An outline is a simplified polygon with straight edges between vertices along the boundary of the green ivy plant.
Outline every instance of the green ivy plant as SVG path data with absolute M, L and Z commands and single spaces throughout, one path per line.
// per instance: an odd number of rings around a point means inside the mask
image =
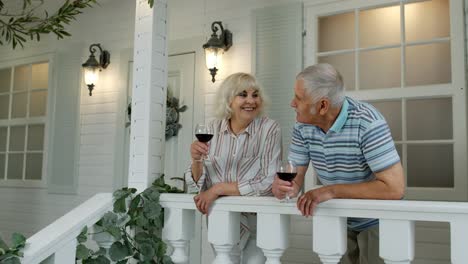
M 123 188 L 114 192 L 114 200 L 113 211 L 107 213 L 96 223 L 97 229 L 107 233 L 111 235 L 114 241 L 109 250 L 102 248 L 95 250 L 88 248 L 85 244 L 88 240 L 88 230 L 86 226 L 77 238 L 78 243 L 76 254 L 77 260 L 84 264 L 107 264 L 114 260 L 117 264 L 130 263 L 153 264 L 172 264 L 171 258 L 165 255 L 167 246 L 163 241 L 161 236 L 162 232 L 164 217 L 164 211 L 159 202 L 160 193 L 182 193 L 183 191 L 164 183 L 164 178 L 160 177 L 148 188 L 141 193 L 135 195 L 137 189 L 131 188 Z
M 97 4 L 97 0 L 66 0 L 55 13 L 50 14 L 46 11 L 41 15 L 37 13 L 38 8 L 44 4 L 44 0 L 22 0 L 22 8 L 18 11 L 10 11 L 5 9 L 4 0 L 0 0 L 0 45 L 11 44 L 14 50 L 19 45 L 23 47 L 28 38 L 32 41 L 40 41 L 41 35 L 52 33 L 56 35 L 59 40 L 72 35 L 66 30 L 65 26 L 70 24 L 71 20 L 76 20 L 76 16 L 82 13 L 84 9 L 91 7 Z M 151 8 L 154 4 L 154 0 L 147 0 Z M 15 2 L 21 0 L 14 0 Z
M 5 241 L 3 241 L 0 237 L 0 263 L 5 264 L 21 264 L 20 259 L 23 255 L 21 251 L 24 247 L 25 246 L 26 238 L 21 234 L 17 233 L 13 233 L 12 236 L 11 241 L 12 243 L 10 247 Z

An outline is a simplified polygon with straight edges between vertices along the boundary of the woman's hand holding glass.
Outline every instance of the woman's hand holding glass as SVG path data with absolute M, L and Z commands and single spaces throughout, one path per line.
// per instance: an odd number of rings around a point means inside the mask
M 198 140 L 193 142 L 191 146 L 191 155 L 193 160 L 198 161 L 203 161 L 206 156 L 208 153 L 209 147 L 208 142 L 212 139 L 213 135 L 213 131 L 212 131 L 211 127 L 208 126 L 204 124 L 197 124 L 195 130 L 195 136 L 196 136 Z

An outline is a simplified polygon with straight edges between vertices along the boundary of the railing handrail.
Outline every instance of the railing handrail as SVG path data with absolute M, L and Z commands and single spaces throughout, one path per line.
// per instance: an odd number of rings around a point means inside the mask
M 107 211 L 112 210 L 113 198 L 111 193 L 99 193 L 72 210 L 49 225 L 32 236 L 26 241 L 26 248 L 23 250 L 24 256 L 21 263 L 39 263 L 51 255 L 53 255 L 63 244 L 76 238 L 84 226 L 91 226 L 97 222 Z
M 468 218 L 468 203 L 464 202 L 444 202 L 396 200 L 378 200 L 356 199 L 335 199 L 324 202 L 318 205 L 314 215 L 349 217 L 380 218 L 410 220 L 447 222 L 458 219 L 460 217 Z M 288 203 L 282 203 L 273 197 L 231 197 L 218 198 L 213 204 L 212 210 L 239 212 L 250 212 L 280 214 L 301 215 L 296 206 L 295 198 Z M 193 199 L 194 194 L 161 194 L 160 198 L 160 202 L 163 207 L 186 209 L 196 209 Z

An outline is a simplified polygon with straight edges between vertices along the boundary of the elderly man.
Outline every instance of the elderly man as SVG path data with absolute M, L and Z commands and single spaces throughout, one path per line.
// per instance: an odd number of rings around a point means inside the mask
M 345 96 L 342 75 L 330 64 L 316 64 L 305 69 L 297 75 L 294 91 L 295 95 L 290 104 L 295 109 L 297 122 L 294 128 L 288 157 L 297 167 L 297 176 L 293 182 L 282 181 L 277 176 L 273 185 L 273 194 L 281 200 L 288 193 L 292 196 L 297 196 L 302 186 L 310 160 L 323 186 L 304 193 L 297 201 L 297 207 L 304 216 L 311 216 L 317 204 L 335 198 L 364 199 L 402 199 L 404 192 L 404 176 L 399 156 L 397 152 L 388 126 L 383 116 L 372 106 Z M 368 263 L 372 264 L 384 263 L 378 252 L 378 219 L 348 218 L 348 248 L 340 263 Z

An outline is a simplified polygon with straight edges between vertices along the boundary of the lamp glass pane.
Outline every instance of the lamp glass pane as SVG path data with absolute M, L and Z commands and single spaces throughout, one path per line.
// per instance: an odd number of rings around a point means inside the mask
M 213 48 L 212 48 L 205 49 L 206 68 L 211 69 L 215 68 L 219 69 L 222 62 L 222 58 L 223 50 L 221 49 Z
M 97 82 L 99 78 L 99 69 L 97 68 L 85 68 L 84 71 L 84 76 L 85 84 L 87 85 L 94 84 L 94 86 Z

